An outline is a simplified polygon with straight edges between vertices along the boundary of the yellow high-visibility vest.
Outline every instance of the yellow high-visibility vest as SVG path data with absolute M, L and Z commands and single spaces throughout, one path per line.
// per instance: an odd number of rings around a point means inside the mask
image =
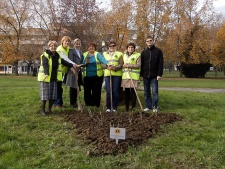
M 62 45 L 61 45 L 59 46 L 58 46 L 56 50 L 59 54 L 59 56 L 62 51 L 68 58 L 68 56 L 70 47 L 68 46 L 66 49 L 62 47 Z M 62 67 L 62 71 L 63 73 L 67 73 L 68 69 L 68 67 L 63 65 L 61 65 Z
M 38 76 L 38 81 L 50 82 L 52 69 L 52 58 L 50 57 L 49 56 L 45 51 L 40 57 L 41 61 L 41 65 L 39 69 Z M 49 76 L 45 79 L 44 69 L 42 61 L 42 57 L 46 57 L 48 59 L 49 67 Z M 59 63 L 57 71 L 57 81 L 62 81 L 62 70 L 61 63 L 61 59 L 59 56 L 58 63 Z
M 123 79 L 130 79 L 132 78 L 134 80 L 139 80 L 140 76 L 140 68 L 138 69 L 123 68 L 122 80 Z M 137 61 L 140 56 L 140 54 L 141 53 L 135 52 L 130 56 L 128 57 L 125 53 L 123 59 L 124 60 L 124 64 L 133 64 L 135 65 Z M 130 71 L 130 75 L 129 74 Z M 131 77 L 129 76 L 131 75 Z
M 119 64 L 120 57 L 123 57 L 123 53 L 121 52 L 117 51 L 111 56 L 108 52 L 104 52 L 103 55 L 108 62 L 108 64 L 110 64 L 114 66 L 118 66 Z M 111 70 L 111 75 L 114 76 L 122 76 L 122 70 L 115 71 Z M 104 76 L 110 76 L 110 70 L 106 69 L 104 71 Z
M 98 52 L 95 51 L 94 56 L 96 61 L 97 71 L 97 76 L 100 76 L 98 77 L 103 76 L 104 72 L 103 68 L 102 68 L 101 64 L 98 59 L 97 56 Z M 84 59 L 85 60 L 88 54 L 88 50 L 87 52 L 83 53 Z M 83 71 L 84 69 L 83 75 L 85 78 L 86 74 L 86 67 L 84 67 Z

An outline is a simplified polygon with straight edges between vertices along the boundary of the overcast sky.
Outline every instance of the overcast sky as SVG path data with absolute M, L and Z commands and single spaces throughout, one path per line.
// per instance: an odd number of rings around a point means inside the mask
M 216 0 L 214 3 L 214 7 L 215 7 L 217 11 L 222 12 L 224 13 L 225 5 L 225 0 Z
M 215 9 L 219 12 L 223 12 L 225 14 L 224 12 L 225 8 L 225 0 L 215 0 L 214 5 Z M 109 5 L 110 1 L 111 0 L 96 0 L 97 3 L 101 3 L 102 4 L 98 6 L 101 8 L 103 8 L 107 6 L 108 3 Z

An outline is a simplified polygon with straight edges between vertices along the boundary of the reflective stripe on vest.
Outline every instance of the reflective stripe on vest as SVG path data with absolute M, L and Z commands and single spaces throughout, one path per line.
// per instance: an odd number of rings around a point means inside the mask
M 108 52 L 104 52 L 103 55 L 108 62 L 108 64 L 110 64 L 114 66 L 118 66 L 119 64 L 119 60 L 121 56 L 122 58 L 123 53 L 118 51 L 117 51 L 111 56 Z M 122 76 L 122 70 L 115 71 L 111 70 L 111 75 L 114 76 Z M 104 71 L 104 76 L 110 76 L 110 70 L 106 69 Z
M 41 61 L 41 65 L 39 69 L 38 76 L 38 81 L 50 82 L 52 69 L 52 58 L 50 57 L 49 56 L 45 51 L 40 57 Z M 49 76 L 46 78 L 45 79 L 44 69 L 42 61 L 42 58 L 43 56 L 47 58 L 48 59 L 49 67 Z M 62 81 L 62 72 L 61 63 L 61 59 L 59 56 L 58 63 L 59 63 L 57 73 L 57 81 Z
M 66 49 L 62 47 L 62 45 L 58 46 L 56 50 L 59 54 L 60 56 L 60 52 L 63 52 L 68 58 L 68 55 L 70 47 L 68 46 Z M 62 67 L 62 71 L 63 73 L 67 73 L 68 69 L 68 67 L 63 65 L 61 65 Z
M 97 75 L 97 76 L 101 77 L 99 76 L 103 76 L 104 72 L 103 68 L 102 68 L 101 64 L 98 59 L 97 56 L 98 52 L 95 51 L 94 56 L 96 61 Z M 84 59 L 85 60 L 88 54 L 88 52 L 84 52 L 86 53 L 83 53 Z M 83 71 L 84 70 L 83 74 L 84 78 L 86 75 L 86 67 L 84 67 Z
M 123 79 L 130 79 L 132 78 L 134 80 L 139 80 L 140 76 L 140 68 L 138 69 L 123 68 L 122 80 Z M 124 56 L 124 62 L 126 65 L 126 63 L 135 65 L 137 61 L 140 56 L 140 53 L 136 52 L 135 52 L 130 56 L 128 57 L 125 53 Z M 130 71 L 130 76 L 129 74 Z

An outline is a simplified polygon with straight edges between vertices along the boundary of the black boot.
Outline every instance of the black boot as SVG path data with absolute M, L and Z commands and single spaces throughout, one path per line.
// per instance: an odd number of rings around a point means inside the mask
M 46 116 L 47 115 L 45 111 L 45 109 L 46 101 L 44 100 L 42 100 L 41 105 L 42 106 L 41 115 Z
M 49 114 L 53 113 L 52 110 L 51 110 L 54 103 L 54 100 L 49 100 L 49 102 L 48 113 L 51 113 Z
M 131 96 L 132 106 L 132 110 L 134 110 L 136 106 L 136 95 L 134 89 L 132 87 L 131 92 Z

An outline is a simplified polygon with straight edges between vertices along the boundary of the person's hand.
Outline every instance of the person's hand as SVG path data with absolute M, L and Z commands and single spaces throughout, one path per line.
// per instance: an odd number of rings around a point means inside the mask
M 79 63 L 78 68 L 84 67 L 86 65 L 84 64 L 80 64 Z
M 111 66 L 111 70 L 116 71 L 116 67 L 115 66 Z
M 110 64 L 108 64 L 107 67 L 108 70 L 113 70 L 112 67 L 114 67 Z
M 116 66 L 112 66 L 111 69 L 111 70 L 116 71 L 117 71 L 117 67 Z
M 44 79 L 42 80 L 45 81 L 48 77 L 50 75 L 45 75 Z
M 163 78 L 161 76 L 157 76 L 157 80 L 161 80 Z
M 76 68 L 79 68 L 83 66 L 83 64 L 76 64 Z
M 129 64 L 124 64 L 123 67 L 125 68 L 129 68 Z
M 140 81 L 143 81 L 143 77 L 141 75 L 140 77 Z
M 90 61 L 91 60 L 87 58 L 85 62 L 85 64 L 88 64 Z
M 76 68 L 71 68 L 71 70 L 75 76 L 76 73 Z

